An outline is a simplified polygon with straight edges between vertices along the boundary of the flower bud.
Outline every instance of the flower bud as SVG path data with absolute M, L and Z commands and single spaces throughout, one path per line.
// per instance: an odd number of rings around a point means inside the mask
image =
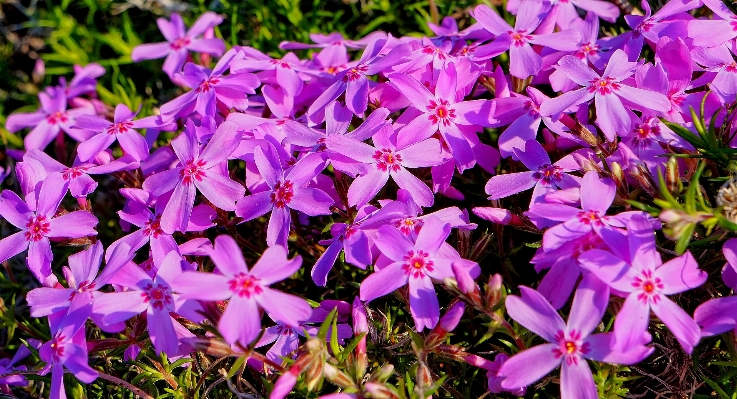
M 399 399 L 400 397 L 395 393 L 387 387 L 376 383 L 368 382 L 364 386 L 367 392 L 371 394 L 371 398 L 378 399 Z
M 212 356 L 219 357 L 238 356 L 243 354 L 233 350 L 230 345 L 218 338 L 183 338 L 181 343 L 191 346 L 196 351 L 200 351 Z
M 503 295 L 502 277 L 498 274 L 494 274 L 490 278 L 485 291 L 485 296 L 487 307 L 487 309 L 491 309 L 497 306 L 502 299 Z
M 270 395 L 270 399 L 282 399 L 286 397 L 292 390 L 294 386 L 301 371 L 300 365 L 296 363 L 286 372 L 280 376 L 276 382 L 272 391 Z
M 666 170 L 665 177 L 666 187 L 670 193 L 674 195 L 678 195 L 683 189 L 683 184 L 681 181 L 677 159 L 674 157 L 670 157 L 666 165 Z
M 344 389 L 356 388 L 355 384 L 348 375 L 336 367 L 329 363 L 325 363 L 323 367 L 323 373 L 326 379 L 332 383 L 339 386 Z
M 457 302 L 451 306 L 441 318 L 439 322 L 438 327 L 447 333 L 455 329 L 462 317 L 464 313 L 465 309 L 465 304 L 462 302 Z
M 639 164 L 634 167 L 629 168 L 630 175 L 651 197 L 655 197 L 658 190 L 654 180 L 652 176 L 645 166 Z
M 374 371 L 371 375 L 369 379 L 371 381 L 386 382 L 394 373 L 394 366 L 390 364 L 386 364 L 379 369 Z
M 621 165 L 617 162 L 611 162 L 610 164 L 611 176 L 617 187 L 621 193 L 628 193 L 626 178 L 622 169 Z

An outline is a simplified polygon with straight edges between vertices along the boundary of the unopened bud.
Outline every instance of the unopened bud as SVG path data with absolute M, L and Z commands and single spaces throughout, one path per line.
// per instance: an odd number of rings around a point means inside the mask
M 470 251 L 468 255 L 467 259 L 474 261 L 478 261 L 488 254 L 492 241 L 492 235 L 488 234 L 484 234 L 475 242 Z M 515 216 L 513 217 L 519 218 Z
M 491 309 L 495 307 L 499 304 L 502 299 L 503 295 L 503 286 L 502 277 L 498 274 L 494 274 L 490 278 L 485 291 L 485 297 L 486 301 L 487 309 Z
M 217 357 L 239 356 L 244 354 L 243 353 L 234 351 L 227 343 L 220 339 L 214 338 L 185 338 L 181 340 L 183 344 L 191 346 L 196 351 L 203 352 L 209 355 Z
M 371 398 L 378 399 L 398 399 L 401 397 L 387 387 L 383 385 L 375 383 L 369 382 L 364 384 L 364 388 L 371 394 Z
M 610 164 L 611 176 L 613 180 L 618 188 L 620 192 L 624 193 L 628 192 L 626 178 L 623 170 L 621 166 L 618 162 L 611 162 Z
M 344 389 L 356 388 L 355 384 L 348 375 L 336 367 L 329 363 L 325 363 L 323 367 L 323 373 L 326 379 L 332 383 L 339 386 Z
M 671 240 L 677 240 L 684 234 L 688 233 L 691 225 L 694 225 L 703 221 L 713 216 L 712 214 L 704 212 L 700 212 L 693 215 L 681 210 L 673 209 L 665 209 L 660 213 L 659 218 L 665 225 L 662 230 L 666 237 Z
M 680 177 L 678 162 L 675 157 L 670 157 L 666 165 L 666 170 L 665 177 L 666 187 L 669 192 L 675 196 L 679 194 L 683 189 L 683 184 Z
M 655 197 L 658 190 L 654 180 L 652 176 L 645 166 L 639 164 L 635 166 L 628 169 L 631 176 L 651 197 Z
M 270 395 L 270 399 L 282 399 L 286 397 L 292 390 L 296 382 L 301 370 L 298 364 L 294 364 L 290 369 L 280 376 L 276 382 L 272 391 Z
M 438 327 L 447 333 L 453 331 L 459 323 L 464 313 L 465 309 L 465 304 L 462 302 L 457 302 L 451 306 L 441 318 L 439 322 Z

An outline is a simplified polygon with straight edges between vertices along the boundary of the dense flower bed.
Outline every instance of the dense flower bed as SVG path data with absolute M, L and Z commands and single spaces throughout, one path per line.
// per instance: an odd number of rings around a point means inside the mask
M 423 398 L 433 395 L 461 395 L 438 372 L 439 359 L 482 371 L 493 394 L 524 395 L 532 384 L 559 371 L 560 398 L 620 397 L 629 374 L 624 366 L 642 364 L 659 350 L 690 355 L 708 338 L 713 362 L 735 351 L 733 335 L 712 339 L 737 327 L 737 298 L 728 294 L 737 287 L 737 214 L 733 123 L 737 90 L 737 16 L 720 0 L 671 0 L 655 13 L 643 2 L 644 15 L 628 14 L 621 33 L 599 28 L 621 18 L 617 5 L 597 0 L 550 2 L 508 1 L 506 11 L 479 4 L 471 13 L 476 23 L 460 31 L 451 16 L 429 26 L 435 37 L 397 37 L 378 31 L 355 41 L 338 34 L 312 34 L 313 43 L 282 42 L 280 59 L 248 46 L 229 46 L 213 32 L 225 17 L 207 11 L 188 28 L 178 14 L 157 21 L 165 42 L 138 45 L 130 55 L 135 62 L 164 58 L 162 70 L 182 91 L 148 116 L 124 104 L 107 104 L 97 96 L 97 79 L 107 71 L 95 62 L 76 69 L 74 77 L 40 92 L 38 111 L 9 115 L 5 129 L 23 134 L 24 150 L 6 150 L 17 163 L 3 175 L 8 188 L 0 193 L 0 215 L 11 228 L 0 242 L 0 261 L 23 259 L 35 282 L 24 297 L 31 316 L 46 322 L 24 330 L 23 344 L 12 359 L 0 360 L 0 389 L 7 393 L 32 391 L 50 373 L 50 398 L 66 397 L 64 372 L 88 385 L 101 378 L 149 398 L 138 377 L 107 374 L 105 363 L 118 362 L 146 371 L 141 358 L 153 359 L 164 380 L 187 369 L 196 383 L 184 392 L 168 381 L 172 397 L 200 397 L 222 381 L 233 396 L 282 398 L 293 392 L 326 398 Z M 513 268 L 498 271 L 481 261 L 486 255 L 523 251 L 537 249 L 529 261 L 540 275 L 517 278 Z M 713 381 L 696 366 L 700 392 L 729 397 L 729 381 Z M 412 359 L 398 373 L 382 352 L 404 346 Z M 469 335 L 470 327 L 478 344 L 491 340 L 491 353 L 451 339 L 452 332 Z M 386 315 L 373 304 L 394 294 L 397 313 Z M 115 238 L 107 244 L 95 237 L 105 228 Z M 89 200 L 100 189 L 106 192 L 104 203 Z M 405 317 L 401 334 L 392 317 Z M 245 368 L 262 378 L 243 379 Z M 78 248 L 60 266 L 70 245 Z

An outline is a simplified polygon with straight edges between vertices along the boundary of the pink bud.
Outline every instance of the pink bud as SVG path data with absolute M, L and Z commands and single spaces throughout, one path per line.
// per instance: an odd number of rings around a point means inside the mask
M 454 330 L 460 321 L 462 317 L 465 310 L 465 304 L 462 302 L 457 302 L 451 306 L 441 318 L 439 322 L 439 326 L 443 331 L 448 332 Z
M 472 209 L 473 213 L 479 217 L 486 220 L 490 221 L 494 223 L 505 225 L 509 224 L 512 220 L 513 216 L 509 210 L 501 208 L 487 207 L 477 207 Z
M 270 395 L 270 399 L 282 399 L 286 397 L 292 390 L 295 384 L 296 384 L 297 378 L 301 370 L 299 364 L 295 364 L 277 380 L 272 391 Z
M 464 294 L 468 295 L 478 290 L 477 286 L 474 280 L 470 275 L 467 269 L 461 265 L 454 262 L 451 266 L 456 280 L 458 285 L 458 289 Z

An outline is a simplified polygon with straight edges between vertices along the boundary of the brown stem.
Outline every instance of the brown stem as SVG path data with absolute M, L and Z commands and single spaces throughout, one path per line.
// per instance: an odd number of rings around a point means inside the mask
M 148 394 L 144 391 L 123 380 L 118 378 L 98 371 L 99 377 L 103 379 L 119 385 L 123 386 L 132 392 L 136 395 L 144 399 L 154 399 L 154 397 Z

